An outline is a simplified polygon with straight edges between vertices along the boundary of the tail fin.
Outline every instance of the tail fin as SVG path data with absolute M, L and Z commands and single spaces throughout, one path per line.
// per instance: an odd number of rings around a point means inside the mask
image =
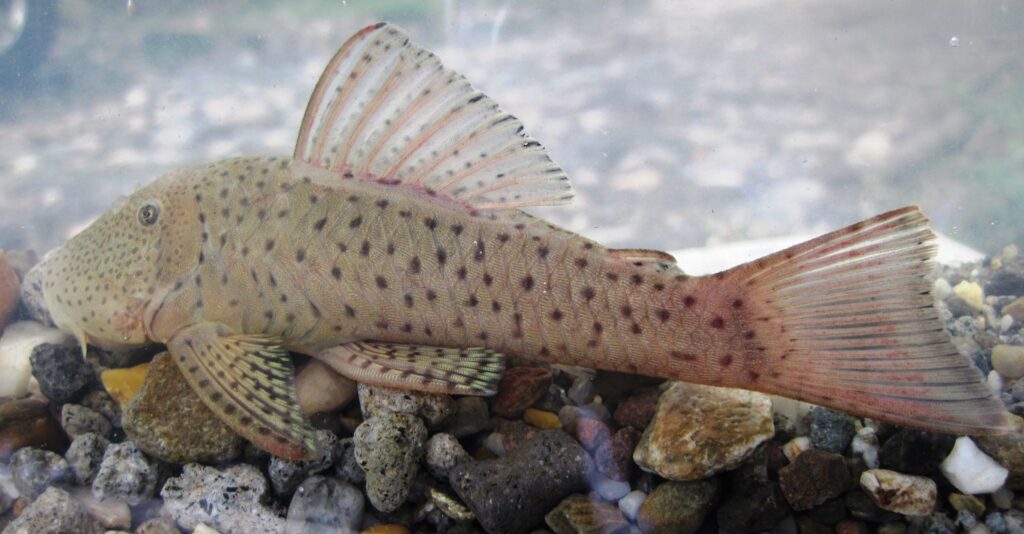
M 894 210 L 721 273 L 718 277 L 743 291 L 751 305 L 743 309 L 748 332 L 745 352 L 757 366 L 739 385 L 913 428 L 955 434 L 994 434 L 1010 430 L 1004 405 L 989 392 L 978 369 L 952 345 L 934 306 L 930 278 L 936 246 L 926 218 L 915 206 Z

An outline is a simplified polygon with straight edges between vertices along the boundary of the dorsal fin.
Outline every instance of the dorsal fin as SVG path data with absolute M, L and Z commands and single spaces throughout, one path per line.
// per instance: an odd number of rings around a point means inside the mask
M 609 249 L 607 253 L 611 256 L 630 263 L 638 267 L 649 267 L 659 272 L 670 270 L 682 272 L 678 267 L 676 260 L 671 254 L 662 251 L 649 249 Z
M 539 143 L 525 134 L 521 121 L 501 110 L 489 97 L 474 89 L 462 75 L 445 68 L 433 54 L 411 43 L 403 32 L 384 22 L 365 28 L 349 39 L 329 62 L 308 103 L 294 153 L 295 160 L 336 172 L 339 176 L 403 185 L 451 198 L 476 209 L 516 208 L 569 202 L 573 193 L 567 177 Z

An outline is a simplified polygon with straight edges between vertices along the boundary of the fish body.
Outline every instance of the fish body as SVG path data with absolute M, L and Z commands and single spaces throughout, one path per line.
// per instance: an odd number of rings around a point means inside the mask
M 296 405 L 289 351 L 307 354 L 360 381 L 394 387 L 462 394 L 492 394 L 507 356 L 776 393 L 906 425 L 949 432 L 995 433 L 1007 427 L 1005 409 L 983 386 L 979 372 L 951 346 L 932 305 L 927 276 L 934 249 L 926 220 L 915 207 L 895 210 L 739 267 L 708 277 L 687 277 L 663 251 L 610 249 L 521 211 L 526 206 L 566 202 L 572 195 L 567 178 L 516 120 L 392 26 L 374 25 L 357 34 L 335 55 L 313 93 L 293 157 L 239 158 L 178 170 L 137 191 L 41 262 L 26 278 L 24 299 L 37 315 L 76 335 L 81 342 L 107 347 L 164 342 L 195 392 L 235 430 L 270 452 L 295 459 L 310 455 L 313 432 Z

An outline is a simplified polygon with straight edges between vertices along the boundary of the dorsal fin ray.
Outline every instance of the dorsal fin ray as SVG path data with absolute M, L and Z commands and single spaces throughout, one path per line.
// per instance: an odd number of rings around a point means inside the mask
M 406 186 L 450 198 L 475 209 L 500 209 L 566 203 L 573 197 L 572 188 L 564 171 L 551 160 L 543 146 L 525 134 L 520 120 L 502 111 L 494 101 L 472 87 L 463 76 L 444 67 L 435 55 L 411 43 L 407 35 L 393 26 L 381 23 L 363 29 L 347 41 L 332 58 L 312 94 L 303 119 L 294 154 L 295 160 L 331 171 L 343 177 Z

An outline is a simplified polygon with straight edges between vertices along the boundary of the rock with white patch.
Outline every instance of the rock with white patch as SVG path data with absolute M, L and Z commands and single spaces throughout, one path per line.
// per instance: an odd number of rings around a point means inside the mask
M 424 454 L 424 447 L 427 437 L 427 431 L 422 421 L 414 415 L 406 413 L 386 413 L 367 419 L 356 430 L 354 435 L 355 457 L 366 476 L 366 491 L 372 506 L 385 513 L 393 511 L 404 503 L 410 492 L 420 461 Z
M 66 533 L 87 534 L 100 534 L 104 532 L 104 528 L 97 519 L 91 516 L 87 508 L 80 503 L 67 492 L 58 488 L 50 487 L 29 505 L 18 518 L 6 526 L 3 532 L 7 534 L 51 534 Z
M 934 481 L 925 477 L 908 475 L 885 469 L 870 469 L 862 473 L 859 481 L 860 485 L 880 508 L 910 516 L 927 516 L 934 510 L 937 498 L 937 487 Z
M 197 464 L 186 464 L 180 477 L 168 479 L 160 493 L 165 502 L 160 514 L 175 521 L 181 528 L 191 531 L 201 524 L 206 524 L 222 532 L 243 532 L 255 534 L 281 534 L 285 528 L 285 520 L 267 506 L 270 494 L 267 481 L 257 467 L 249 465 L 235 465 L 222 470 Z
M 34 321 L 19 321 L 9 325 L 3 330 L 3 334 L 0 338 L 0 397 L 20 397 L 29 392 L 29 383 L 32 378 L 30 358 L 34 347 L 43 343 L 67 344 L 72 341 L 68 336 L 59 330 Z
M 131 441 L 110 445 L 105 451 L 102 462 L 92 484 L 93 493 L 99 500 L 118 499 L 133 505 L 137 505 L 151 498 L 155 492 L 159 476 L 158 466 L 152 461 Z

